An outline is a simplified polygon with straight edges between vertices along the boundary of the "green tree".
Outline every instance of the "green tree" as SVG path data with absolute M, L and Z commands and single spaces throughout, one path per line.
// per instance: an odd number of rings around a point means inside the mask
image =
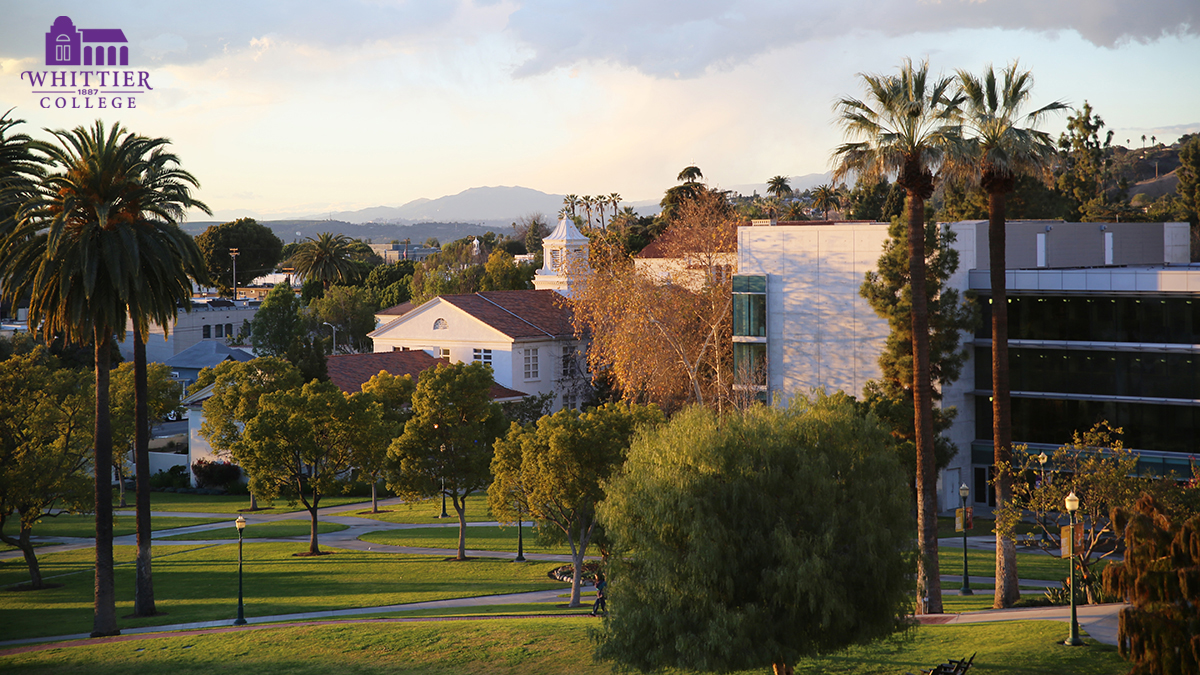
M 1035 128 L 1046 116 L 1067 109 L 1062 102 L 1053 102 L 1028 113 L 1024 112 L 1032 94 L 1032 75 L 1013 62 L 1002 71 L 1000 79 L 989 65 L 980 78 L 966 71 L 958 71 L 967 151 L 962 166 L 973 182 L 977 181 L 988 195 L 989 253 L 991 300 L 993 444 L 995 466 L 1012 461 L 1012 428 L 1009 374 L 1006 274 L 1006 199 L 1013 189 L 1017 175 L 1039 174 L 1045 171 L 1055 155 L 1054 143 L 1049 134 Z M 1019 598 L 1015 540 L 997 533 L 994 608 L 1011 607 Z M 996 482 L 997 507 L 1010 498 L 1011 485 L 1005 476 Z
M 0 361 L 0 541 L 22 551 L 30 576 L 29 589 L 39 589 L 45 586 L 33 544 L 30 539 L 33 528 L 44 518 L 51 518 L 63 513 L 85 513 L 91 510 L 91 484 L 88 476 L 92 461 L 92 432 L 94 408 L 86 372 L 60 366 L 44 346 Z
M 1191 260 L 1195 261 L 1200 260 L 1200 135 L 1194 135 L 1179 150 L 1180 167 L 1175 171 L 1179 181 L 1177 188 L 1178 199 L 1182 207 L 1182 216 L 1191 223 L 1192 240 Z
M 821 185 L 814 189 L 813 193 L 814 207 L 823 211 L 823 220 L 828 220 L 828 210 L 841 208 L 841 197 L 838 190 L 833 185 Z
M 1058 143 L 1060 151 L 1060 167 L 1058 171 L 1057 188 L 1068 197 L 1071 208 L 1066 218 L 1071 221 L 1101 219 L 1108 203 L 1106 195 L 1107 184 L 1110 178 L 1112 129 L 1106 132 L 1102 140 L 1100 135 L 1105 125 L 1099 115 L 1094 114 L 1089 103 L 1085 101 L 1083 106 L 1074 116 L 1068 116 L 1067 131 L 1060 135 Z
M 911 320 L 911 297 L 906 224 L 898 217 L 893 219 L 876 271 L 866 273 L 860 292 L 879 316 L 888 322 L 889 334 L 879 358 L 881 379 L 870 381 L 864 389 L 864 405 L 891 427 L 898 442 L 897 447 L 911 484 L 916 480 L 915 431 L 913 425 L 913 371 Z M 974 306 L 961 298 L 955 289 L 947 287 L 948 278 L 956 272 L 959 265 L 954 233 L 930 223 L 924 227 L 926 260 L 926 292 L 930 313 L 930 378 L 939 385 L 933 389 L 934 400 L 940 400 L 942 389 L 959 378 L 968 354 L 960 340 L 961 333 L 974 330 L 979 318 Z M 951 426 L 957 411 L 952 407 L 937 407 L 933 411 L 935 466 L 939 470 L 949 463 L 958 449 L 942 433 Z
M 313 381 L 301 387 L 265 394 L 259 400 L 257 413 L 246 425 L 240 442 L 233 447 L 233 457 L 249 478 L 250 488 L 254 493 L 270 500 L 280 495 L 287 497 L 290 503 L 301 502 L 310 515 L 311 525 L 308 555 L 321 555 L 318 543 L 318 509 L 321 498 L 337 488 L 339 476 L 353 469 L 356 450 L 372 442 L 371 435 L 381 426 L 379 408 L 363 397 L 347 397 L 333 383 Z
M 189 190 L 195 179 L 178 168 L 176 158 L 163 150 L 168 140 L 144 138 L 116 125 L 107 130 L 99 120 L 93 127 L 51 132 L 58 143 L 38 143 L 34 146 L 52 169 L 18 213 L 18 222 L 5 241 L 6 261 L 0 276 L 0 283 L 14 298 L 30 294 L 30 325 L 49 339 L 59 335 L 69 342 L 94 345 L 96 381 L 95 416 L 96 518 L 97 536 L 94 635 L 117 633 L 113 579 L 110 474 L 112 443 L 108 396 L 112 337 L 132 315 L 136 326 L 154 306 L 148 284 L 174 278 L 176 258 L 140 254 L 142 247 L 151 252 L 167 247 L 161 237 L 178 235 L 171 228 L 185 206 L 204 206 L 191 199 Z
M 886 178 L 875 180 L 866 180 L 862 177 L 858 177 L 854 187 L 847 196 L 847 204 L 852 218 L 857 220 L 890 221 L 893 216 L 900 215 L 900 210 L 884 215 L 884 207 L 892 190 L 892 186 Z
M 34 141 L 25 133 L 14 133 L 17 126 L 25 121 L 12 118 L 6 113 L 0 116 L 0 241 L 15 228 L 18 208 L 37 193 L 37 185 L 46 172 L 41 157 L 34 150 Z
M 231 222 L 210 226 L 194 240 L 203 257 L 208 274 L 223 295 L 230 296 L 234 282 L 233 273 L 233 260 L 229 249 L 237 249 L 237 286 L 247 286 L 256 278 L 272 271 L 281 259 L 284 243 L 269 227 L 260 224 L 252 218 L 242 218 Z
M 486 291 L 499 290 L 520 290 L 530 288 L 532 280 L 537 268 L 530 264 L 516 264 L 513 256 L 502 250 L 497 249 L 492 251 L 485 266 L 485 273 L 480 285 L 480 290 Z
M 772 196 L 781 199 L 789 196 L 793 193 L 789 183 L 789 179 L 785 176 L 777 175 L 768 180 L 767 185 L 767 193 Z
M 412 399 L 412 416 L 405 424 L 403 434 L 391 444 L 388 454 L 394 463 L 387 482 L 389 488 L 408 500 L 440 494 L 450 497 L 459 520 L 458 560 L 465 560 L 466 523 L 465 516 L 466 500 L 473 493 L 487 486 L 491 479 L 490 467 L 494 440 L 504 432 L 504 418 L 499 405 L 491 400 L 490 390 L 493 383 L 491 368 L 482 364 L 440 364 L 420 376 Z
M 494 480 L 488 491 L 489 505 L 494 516 L 502 522 L 511 524 L 526 515 L 559 529 L 569 544 L 574 567 L 570 607 L 580 607 L 580 591 L 585 554 L 597 527 L 596 507 L 605 497 L 604 484 L 621 468 L 637 428 L 662 424 L 664 418 L 658 407 L 610 403 L 587 412 L 565 409 L 525 426 L 513 423 L 507 435 L 496 443 L 492 467 Z
M 362 445 L 356 448 L 355 465 L 361 474 L 371 478 L 372 500 L 372 513 L 378 513 L 377 484 L 385 477 L 388 466 L 388 449 L 392 440 L 402 435 L 405 423 L 411 416 L 411 403 L 415 385 L 411 375 L 395 376 L 382 370 L 361 386 L 361 393 L 354 396 L 367 396 L 371 402 L 379 407 L 380 427 L 370 431 Z
M 896 173 L 896 183 L 906 191 L 910 279 L 926 279 L 923 229 L 925 218 L 925 202 L 934 190 L 934 169 L 939 168 L 945 149 L 956 142 L 957 101 L 950 99 L 951 80 L 944 78 L 929 79 L 927 61 L 916 67 L 907 59 L 896 76 L 862 74 L 868 97 L 866 102 L 852 98 L 841 98 L 835 105 L 839 123 L 850 140 L 835 150 L 835 183 L 852 172 L 873 179 Z M 914 367 L 914 419 L 917 466 L 918 517 L 918 613 L 942 613 L 941 592 L 937 553 L 937 503 L 929 339 L 929 311 L 926 287 L 913 284 L 910 296 Z
M 1117 534 L 1124 536 L 1125 550 L 1124 562 L 1111 564 L 1103 572 L 1105 589 L 1131 603 L 1120 612 L 1118 645 L 1121 656 L 1133 663 L 1133 675 L 1181 675 L 1200 671 L 1200 587 L 1194 583 L 1200 567 L 1200 548 L 1195 545 L 1196 533 L 1200 531 L 1200 515 L 1182 516 L 1171 514 L 1147 494 L 1143 494 L 1133 508 L 1121 508 L 1113 515 Z
M 200 435 L 207 440 L 215 453 L 231 457 L 241 442 L 243 429 L 258 413 L 260 399 L 266 394 L 300 387 L 304 381 L 299 371 L 285 359 L 271 357 L 260 357 L 247 362 L 226 361 L 214 367 L 202 369 L 190 389 L 195 393 L 213 384 L 212 395 L 203 402 L 204 421 L 200 429 Z M 257 494 L 251 489 L 251 509 L 257 509 Z
M 304 332 L 303 318 L 300 313 L 302 305 L 292 289 L 284 284 L 277 284 L 266 297 L 250 323 L 250 342 L 257 354 L 282 357 L 287 355 L 293 344 Z
M 677 175 L 677 181 L 688 183 L 695 183 L 704 179 L 703 175 L 700 169 L 696 166 L 687 166 Z
M 415 269 L 415 263 L 410 260 L 402 260 L 395 263 L 376 266 L 367 274 L 364 285 L 378 293 L 398 282 L 412 276 Z
M 120 507 L 126 507 L 124 491 L 126 456 L 132 456 L 136 465 L 139 452 L 139 444 L 144 440 L 146 444 L 148 475 L 148 432 L 141 439 L 141 425 L 145 424 L 148 431 L 148 419 L 161 419 L 172 411 L 183 412 L 180 403 L 181 384 L 171 378 L 171 368 L 162 363 L 144 364 L 145 391 L 139 391 L 137 363 L 127 362 L 119 365 L 111 374 L 110 395 L 114 449 L 114 467 L 118 468 L 120 487 Z M 139 404 L 146 408 L 139 414 Z M 145 480 L 138 474 L 138 481 Z
M 331 286 L 322 298 L 313 300 L 308 309 L 319 333 L 323 323 L 328 322 L 337 328 L 337 344 L 351 353 L 372 352 L 372 340 L 366 335 L 375 329 L 375 313 L 380 307 L 373 291 L 369 288 L 341 286 Z
M 320 233 L 317 238 L 310 238 L 299 246 L 292 260 L 297 276 L 302 279 L 318 279 L 327 290 L 335 282 L 345 285 L 356 283 L 359 271 L 352 258 L 354 242 L 344 234 Z
M 849 397 L 838 395 L 811 402 L 798 396 L 789 409 L 757 407 L 719 417 L 695 406 L 675 416 L 669 424 L 636 437 L 622 473 L 610 485 L 599 517 L 616 549 L 610 561 L 609 612 L 598 634 L 597 657 L 646 672 L 667 667 L 719 672 L 773 666 L 776 673 L 789 673 L 799 657 L 885 636 L 902 628 L 912 592 L 908 494 L 886 432 L 873 419 L 857 416 Z

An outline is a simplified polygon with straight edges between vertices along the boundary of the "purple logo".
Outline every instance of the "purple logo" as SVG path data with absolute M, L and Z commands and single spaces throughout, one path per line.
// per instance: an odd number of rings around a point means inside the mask
M 128 52 L 127 39 L 121 29 L 76 29 L 71 19 L 66 16 L 58 16 L 45 38 L 46 66 L 124 66 L 128 65 Z

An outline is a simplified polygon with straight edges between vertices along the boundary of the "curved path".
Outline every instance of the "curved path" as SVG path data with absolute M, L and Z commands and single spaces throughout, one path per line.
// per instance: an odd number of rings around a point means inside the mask
M 535 592 L 463 598 L 396 605 L 254 617 L 247 617 L 248 626 L 233 628 L 228 620 L 123 629 L 122 636 L 94 639 L 82 634 L 0 641 L 0 656 L 38 649 L 97 644 L 102 642 L 176 634 L 198 634 L 263 627 L 282 622 L 300 622 L 287 625 L 317 625 L 332 620 L 369 622 L 449 620 L 443 617 L 396 619 L 354 619 L 364 616 L 404 611 L 554 602 L 562 593 L 562 588 Z M 331 547 L 363 551 L 455 556 L 457 549 L 392 546 L 361 541 L 358 537 L 368 532 L 425 528 L 457 528 L 459 523 L 400 524 L 359 517 L 350 513 L 364 510 L 366 503 L 320 509 L 322 521 L 345 525 L 348 529 L 320 534 L 321 544 Z M 958 614 L 924 615 L 916 617 L 922 624 L 933 625 L 1025 620 L 1069 621 L 1069 607 L 1047 607 L 975 611 Z M 233 519 L 226 513 L 152 512 L 157 516 L 221 518 L 225 521 L 154 532 L 151 539 L 162 544 L 181 545 L 229 544 L 236 540 L 209 540 L 202 536 L 204 532 L 228 527 Z M 1117 645 L 1118 614 L 1123 604 L 1087 605 L 1077 608 L 1080 627 L 1092 638 L 1104 644 Z M 286 520 L 310 520 L 307 511 L 292 512 L 243 514 L 250 525 Z M 39 554 L 86 548 L 93 545 L 93 539 L 55 537 L 61 544 L 37 549 Z M 1041 594 L 1043 589 L 1058 583 L 1036 580 L 1020 580 L 1025 594 Z M 570 562 L 570 555 L 525 553 L 527 560 Z M 472 557 L 515 558 L 515 552 L 470 550 L 466 553 Z M 256 543 L 304 541 L 306 537 L 252 539 Z M 136 545 L 136 534 L 114 538 L 114 545 Z M 961 582 L 961 575 L 941 575 L 947 589 Z M 991 537 L 978 537 L 969 542 L 971 548 L 986 548 Z M 973 583 L 994 583 L 994 577 L 970 575 Z M 197 534 L 194 540 L 167 540 L 163 538 L 183 534 Z M 940 545 L 961 546 L 961 537 L 939 541 Z M 21 557 L 21 551 L 0 552 L 0 559 Z M 468 526 L 497 526 L 497 521 L 469 522 Z M 380 506 L 400 504 L 400 499 L 379 500 Z M 453 620 L 501 618 L 497 617 L 457 617 Z M 579 614 L 538 615 L 568 617 Z

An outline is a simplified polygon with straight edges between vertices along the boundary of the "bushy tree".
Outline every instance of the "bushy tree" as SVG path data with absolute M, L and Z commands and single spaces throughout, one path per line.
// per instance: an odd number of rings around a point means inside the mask
M 355 448 L 355 467 L 360 475 L 370 478 L 372 495 L 372 512 L 378 512 L 377 485 L 384 478 L 388 469 L 388 449 L 393 439 L 402 435 L 405 423 L 411 416 L 411 404 L 416 385 L 411 375 L 395 376 L 382 370 L 361 385 L 361 393 L 354 395 L 364 397 L 372 404 L 378 406 L 379 428 L 370 430 L 359 447 Z
M 1061 162 L 1057 171 L 1057 188 L 1070 199 L 1071 207 L 1067 220 L 1080 221 L 1104 220 L 1105 208 L 1109 201 L 1106 193 L 1111 176 L 1112 150 L 1111 145 L 1113 130 L 1104 131 L 1105 124 L 1098 114 L 1094 114 L 1090 105 L 1086 100 L 1082 108 L 1068 118 L 1067 131 L 1061 134 L 1058 142 Z
M 250 341 L 256 354 L 263 356 L 286 356 L 294 341 L 302 335 L 304 330 L 303 320 L 300 311 L 302 306 L 292 289 L 285 284 L 277 284 L 268 294 L 250 322 Z
M 466 500 L 473 493 L 486 487 L 491 480 L 490 466 L 494 440 L 504 433 L 504 419 L 500 406 L 491 400 L 492 372 L 489 365 L 460 363 L 439 365 L 422 373 L 412 398 L 412 417 L 405 423 L 403 434 L 394 440 L 388 451 L 392 464 L 387 480 L 388 487 L 402 497 L 413 499 L 442 494 L 451 498 L 460 524 L 457 559 L 465 560 L 466 517 Z
M 637 428 L 662 424 L 663 417 L 658 407 L 611 403 L 585 412 L 565 409 L 524 426 L 514 423 L 505 437 L 497 441 L 491 467 L 494 480 L 487 493 L 493 516 L 505 523 L 512 523 L 526 516 L 559 529 L 570 547 L 574 567 L 570 607 L 580 607 L 580 591 L 585 554 L 597 528 L 596 506 L 605 496 L 604 484 L 621 468 Z
M 0 540 L 22 552 L 30 574 L 30 588 L 39 589 L 45 586 L 33 544 L 30 539 L 33 528 L 44 518 L 51 518 L 63 513 L 85 513 L 91 510 L 92 486 L 89 475 L 93 460 L 92 445 L 94 405 L 87 372 L 61 367 L 43 346 L 32 350 L 0 361 Z
M 231 247 L 238 249 L 237 266 L 237 283 L 238 287 L 247 286 L 256 278 L 273 271 L 275 265 L 280 261 L 284 244 L 269 227 L 260 224 L 252 218 L 242 218 L 234 221 L 208 227 L 205 231 L 196 237 L 196 244 L 202 255 L 210 277 L 224 295 L 232 294 L 233 278 L 233 262 L 230 252 Z
M 858 416 L 847 396 L 840 395 L 809 401 L 797 396 L 789 409 L 758 407 L 721 416 L 695 406 L 675 416 L 670 423 L 636 438 L 622 473 L 609 486 L 599 517 L 616 549 L 610 563 L 609 612 L 597 637 L 597 657 L 646 672 L 669 667 L 716 672 L 773 666 L 776 673 L 789 673 L 799 657 L 885 636 L 903 627 L 913 588 L 908 492 L 885 430 L 872 418 Z
M 308 307 L 308 314 L 312 319 L 313 327 L 318 333 L 329 330 L 323 325 L 326 321 L 337 328 L 337 346 L 342 352 L 357 353 L 372 351 L 372 340 L 366 335 L 375 329 L 375 313 L 380 306 L 373 290 L 366 288 L 342 286 L 331 286 L 322 298 L 313 300 Z

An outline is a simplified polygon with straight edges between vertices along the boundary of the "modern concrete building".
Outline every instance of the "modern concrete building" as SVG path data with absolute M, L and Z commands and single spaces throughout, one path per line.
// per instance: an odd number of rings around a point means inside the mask
M 1060 221 L 1009 222 L 1006 241 L 1014 440 L 1035 450 L 1056 448 L 1103 418 L 1125 429 L 1124 445 L 1139 451 L 1145 470 L 1183 470 L 1200 437 L 1200 265 L 1189 265 L 1187 223 L 1064 223 Z M 878 359 L 889 329 L 858 293 L 866 272 L 874 269 L 888 235 L 886 223 L 847 222 L 827 223 L 783 222 L 739 228 L 738 274 L 734 279 L 734 352 L 738 371 L 757 373 L 755 384 L 776 402 L 816 389 L 861 395 L 865 382 L 879 375 Z M 940 506 L 948 509 L 957 506 L 957 486 L 966 481 L 977 504 L 991 498 L 987 482 L 992 455 L 988 244 L 985 220 L 943 224 L 954 232 L 961 265 L 948 284 L 962 292 L 973 291 L 985 314 L 977 334 L 963 337 L 971 357 L 960 379 L 943 390 L 943 405 L 955 406 L 959 413 L 948 435 L 960 452 L 939 478 Z
M 224 343 L 229 337 L 236 336 L 244 323 L 252 319 L 260 306 L 258 301 L 240 300 L 234 301 L 218 298 L 193 297 L 189 311 L 183 307 L 178 310 L 175 325 L 169 327 L 170 331 L 167 335 L 162 326 L 152 323 L 146 340 L 147 358 L 149 362 L 164 362 L 204 340 L 215 340 Z M 133 327 L 131 322 L 127 325 L 126 339 L 118 344 L 123 358 L 131 361 L 133 346 Z

